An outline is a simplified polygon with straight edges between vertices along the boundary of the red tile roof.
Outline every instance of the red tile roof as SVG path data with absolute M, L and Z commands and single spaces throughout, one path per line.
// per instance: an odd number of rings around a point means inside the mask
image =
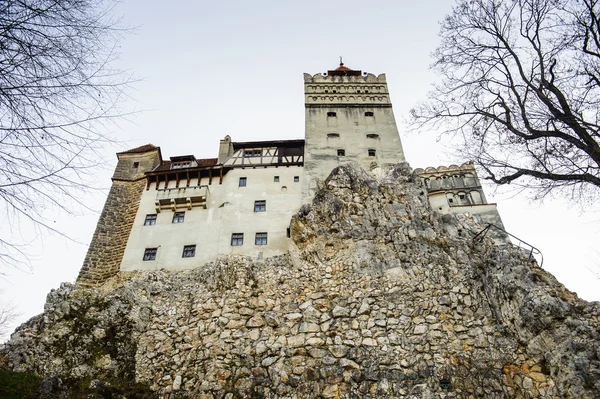
M 145 145 L 144 145 L 125 151 L 119 153 L 119 154 L 132 153 L 142 153 L 147 152 L 158 149 L 160 148 L 150 143 Z

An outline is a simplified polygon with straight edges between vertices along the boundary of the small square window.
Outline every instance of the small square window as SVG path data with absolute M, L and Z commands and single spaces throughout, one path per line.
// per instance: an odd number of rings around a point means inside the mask
M 343 149 L 338 149 L 337 152 L 337 156 L 345 156 L 345 150 Z
M 139 162 L 134 162 L 132 166 L 132 169 L 137 170 L 139 166 Z
M 279 182 L 280 181 L 280 177 L 278 176 L 274 176 L 274 182 Z
M 185 258 L 195 257 L 196 245 L 185 245 L 183 249 L 182 257 Z
M 155 214 L 149 214 L 148 216 L 147 214 L 144 222 L 144 226 L 156 225 L 157 215 Z
M 243 233 L 233 233 L 231 239 L 231 246 L 242 246 L 243 244 Z
M 299 176 L 294 176 L 294 182 L 299 182 Z
M 245 177 L 240 177 L 239 180 L 239 187 L 245 187 L 247 182 L 247 178 Z
M 369 149 L 368 152 L 368 156 L 371 157 L 375 157 L 376 155 L 376 150 L 374 149 Z
M 256 233 L 255 240 L 255 245 L 267 245 L 267 234 L 266 232 L 264 233 Z
M 185 212 L 175 212 L 172 219 L 172 223 L 182 223 L 184 222 Z
M 144 261 L 148 261 L 155 260 L 157 255 L 157 252 L 158 248 L 146 248 L 144 253 L 143 260 Z
M 254 204 L 254 212 L 265 212 L 266 210 L 266 200 L 256 200 Z

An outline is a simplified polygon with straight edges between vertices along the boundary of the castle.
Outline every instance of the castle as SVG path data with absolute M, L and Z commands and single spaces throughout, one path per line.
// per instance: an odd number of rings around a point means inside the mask
M 235 254 L 261 258 L 287 253 L 290 243 L 290 222 L 292 215 L 313 198 L 319 183 L 337 166 L 351 161 L 358 162 L 364 169 L 374 171 L 386 165 L 404 162 L 405 158 L 389 95 L 385 74 L 375 75 L 346 67 L 341 62 L 339 67 L 324 74 L 304 74 L 305 108 L 305 138 L 295 140 L 235 142 L 228 136 L 221 140 L 217 158 L 198 159 L 191 155 L 175 156 L 163 161 L 160 148 L 150 144 L 117 154 L 118 163 L 112 179 L 113 183 L 78 279 L 79 284 L 90 285 L 102 282 L 121 271 L 162 269 L 178 270 L 194 268 L 221 256 Z M 443 213 L 470 213 L 480 221 L 502 225 L 495 204 L 488 204 L 472 163 L 416 170 L 427 189 L 431 207 Z

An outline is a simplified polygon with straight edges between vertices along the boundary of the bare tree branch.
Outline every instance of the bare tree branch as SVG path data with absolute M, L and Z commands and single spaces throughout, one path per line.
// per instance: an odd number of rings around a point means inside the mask
M 38 232 L 47 231 L 60 232 L 51 226 L 48 219 L 48 213 L 60 211 L 72 214 L 77 207 L 87 208 L 81 193 L 93 191 L 93 174 L 100 162 L 100 151 L 106 144 L 114 141 L 109 132 L 112 122 L 126 114 L 119 108 L 132 79 L 119 70 L 111 69 L 111 65 L 118 55 L 115 51 L 118 42 L 125 31 L 113 16 L 114 3 L 110 0 L 0 0 L 0 205 L 0 218 L 15 226 L 22 220 L 29 221 Z M 16 265 L 22 261 L 24 252 L 18 239 L 14 237 L 0 237 L 0 263 Z
M 460 149 L 479 164 L 486 173 L 486 178 L 498 184 L 517 184 L 530 188 L 538 200 L 551 193 L 561 193 L 583 202 L 596 199 L 600 191 L 600 25 L 598 0 L 578 0 L 567 2 L 551 0 L 458 0 L 452 12 L 441 24 L 441 43 L 434 53 L 434 67 L 442 78 L 431 94 L 429 100 L 412 111 L 414 128 L 440 129 L 462 140 Z

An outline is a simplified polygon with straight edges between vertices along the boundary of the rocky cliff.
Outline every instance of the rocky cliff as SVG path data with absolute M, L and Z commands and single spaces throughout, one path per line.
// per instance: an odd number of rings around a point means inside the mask
M 430 209 L 425 189 L 405 163 L 388 170 L 369 173 L 354 164 L 335 168 L 310 205 L 305 205 L 290 223 L 294 245 L 288 255 L 261 260 L 231 257 L 184 272 L 161 271 L 122 273 L 99 288 L 86 288 L 65 284 L 49 293 L 44 313 L 20 326 L 2 351 L 4 369 L 34 373 L 44 377 L 37 397 L 83 397 L 248 398 L 432 398 L 447 397 L 468 398 L 597 398 L 600 391 L 600 304 L 581 301 L 515 247 L 495 245 L 490 239 L 474 243 L 473 236 L 483 228 L 467 217 L 441 216 Z M 440 387 L 440 379 L 450 383 L 448 388 Z

